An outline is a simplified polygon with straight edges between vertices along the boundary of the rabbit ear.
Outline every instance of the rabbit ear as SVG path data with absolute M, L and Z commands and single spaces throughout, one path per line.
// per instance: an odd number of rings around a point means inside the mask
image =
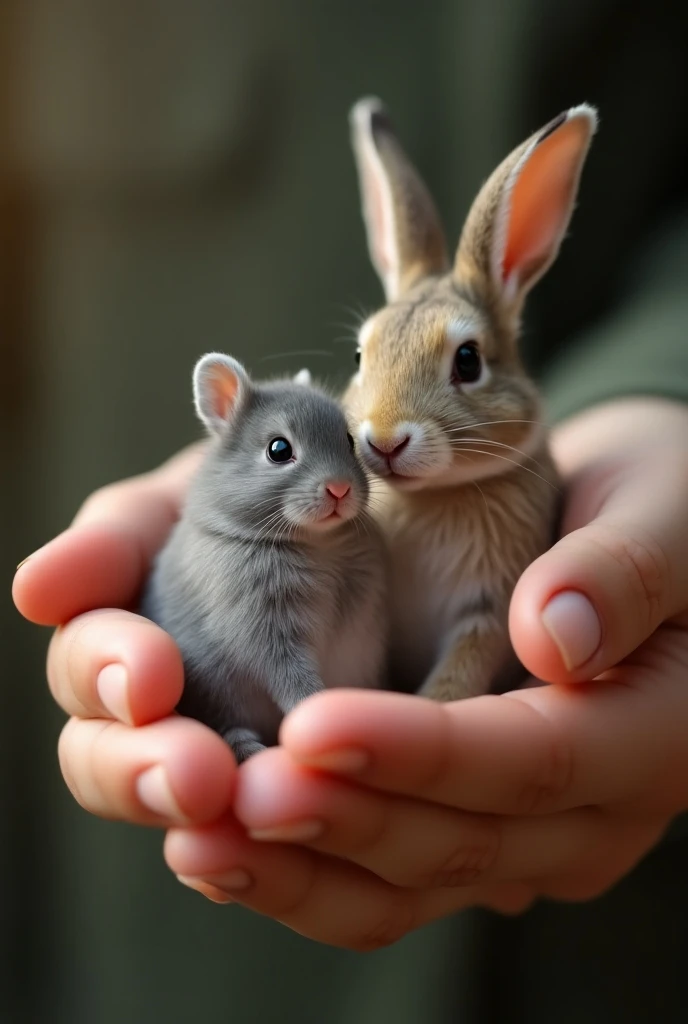
M 300 385 L 308 387 L 312 384 L 312 379 L 310 371 L 306 368 L 302 368 L 293 378 L 293 382 Z
M 352 107 L 350 115 L 351 136 L 357 168 L 370 256 L 383 285 L 387 300 L 392 302 L 419 280 L 430 274 L 443 273 L 450 267 L 444 235 L 434 203 L 425 185 L 400 145 L 383 104 L 377 98 L 365 98 Z
M 455 276 L 473 283 L 506 306 L 517 308 L 527 293 L 556 258 L 572 213 L 582 169 L 597 122 L 597 112 L 590 106 L 582 105 L 564 112 L 510 154 L 483 186 L 468 216 L 459 245 L 455 266 Z
M 194 368 L 193 377 L 193 388 L 195 408 L 198 416 L 211 433 L 222 434 L 234 419 L 250 390 L 250 378 L 241 364 L 231 357 L 218 353 L 209 353 L 201 358 Z

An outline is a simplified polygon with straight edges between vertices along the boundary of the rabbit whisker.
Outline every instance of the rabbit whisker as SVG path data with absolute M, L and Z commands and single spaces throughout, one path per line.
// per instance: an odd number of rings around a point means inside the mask
M 462 424 L 449 427 L 448 430 L 458 432 L 471 429 L 476 429 L 483 426 L 497 426 L 507 424 L 525 424 L 536 425 L 541 421 L 530 419 L 500 419 L 498 420 L 477 422 L 469 424 Z
M 530 461 L 541 468 L 544 468 L 543 464 L 521 449 L 498 441 L 470 437 L 468 438 L 458 438 L 450 439 L 450 447 L 455 448 L 463 446 L 467 443 L 486 445 L 508 449 Z
M 529 473 L 548 485 L 558 493 L 560 489 L 548 479 L 520 463 L 514 460 L 490 451 L 483 451 L 473 448 L 464 448 L 464 451 L 471 452 L 478 454 L 486 455 L 508 462 L 517 468 Z

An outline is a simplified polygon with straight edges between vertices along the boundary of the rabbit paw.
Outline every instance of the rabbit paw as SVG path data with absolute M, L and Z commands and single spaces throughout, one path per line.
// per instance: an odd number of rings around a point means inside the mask
M 469 681 L 456 675 L 443 674 L 431 676 L 423 685 L 419 691 L 420 695 L 439 702 L 450 702 L 474 696 L 481 691 L 479 687 L 471 686 Z

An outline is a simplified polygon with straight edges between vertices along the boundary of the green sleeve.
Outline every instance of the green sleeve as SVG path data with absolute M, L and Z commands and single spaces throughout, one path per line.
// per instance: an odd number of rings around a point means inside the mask
M 644 250 L 642 258 L 635 261 L 627 277 L 624 292 L 608 313 L 580 336 L 571 338 L 562 348 L 561 356 L 546 370 L 543 381 L 550 417 L 555 422 L 601 402 L 626 396 L 655 395 L 688 402 L 688 221 L 688 207 L 675 213 Z

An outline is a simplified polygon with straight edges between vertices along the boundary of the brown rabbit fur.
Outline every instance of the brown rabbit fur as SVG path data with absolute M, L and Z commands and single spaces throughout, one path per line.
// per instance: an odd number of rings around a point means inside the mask
M 514 661 L 508 635 L 508 609 L 513 588 L 524 569 L 552 544 L 559 492 L 536 387 L 523 370 L 517 347 L 524 296 L 554 261 L 570 219 L 582 168 L 596 124 L 596 112 L 586 105 L 570 109 L 518 147 L 487 180 L 469 212 L 452 267 L 442 228 L 429 192 L 402 149 L 380 100 L 366 99 L 352 108 L 351 123 L 371 259 L 384 285 L 387 305 L 366 320 L 359 333 L 359 368 L 343 399 L 356 426 L 359 452 L 379 482 L 373 501 L 391 550 L 392 685 L 446 701 L 478 695 L 510 681 Z

